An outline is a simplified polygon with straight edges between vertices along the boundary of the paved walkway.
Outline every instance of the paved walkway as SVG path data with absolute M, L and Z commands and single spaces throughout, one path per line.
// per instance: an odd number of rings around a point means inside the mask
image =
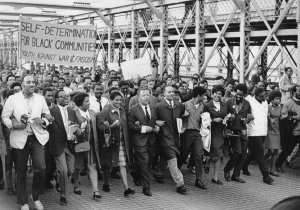
M 45 209 L 53 210 L 76 209 L 80 210 L 105 209 L 163 209 L 200 209 L 209 210 L 218 209 L 227 210 L 268 209 L 274 204 L 284 198 L 294 195 L 300 195 L 300 169 L 293 170 L 289 169 L 280 177 L 275 179 L 274 184 L 270 186 L 262 182 L 262 178 L 257 165 L 251 165 L 249 169 L 251 173 L 251 177 L 241 177 L 246 180 L 245 184 L 234 182 L 226 182 L 223 177 L 223 172 L 220 172 L 220 179 L 225 184 L 221 186 L 211 183 L 212 171 L 208 175 L 204 174 L 204 179 L 208 186 L 208 190 L 203 190 L 199 189 L 194 186 L 194 175 L 184 167 L 183 171 L 188 192 L 187 195 L 176 194 L 175 185 L 170 178 L 166 179 L 165 184 L 159 184 L 153 181 L 152 186 L 153 197 L 143 196 L 141 187 L 134 187 L 138 193 L 128 198 L 123 198 L 123 189 L 121 180 L 111 180 L 111 193 L 102 192 L 102 199 L 98 202 L 92 200 L 91 184 L 86 177 L 81 177 L 82 184 L 81 189 L 83 193 L 80 197 L 72 192 L 70 193 L 69 204 L 66 208 L 59 205 L 59 194 L 54 190 L 47 191 L 40 199 L 44 205 Z M 8 196 L 5 191 L 0 191 L 0 210 L 18 209 L 15 196 Z M 102 189 L 103 180 L 99 184 L 99 189 Z M 133 186 L 131 176 L 129 178 L 132 187 Z M 33 207 L 32 202 L 29 206 Z

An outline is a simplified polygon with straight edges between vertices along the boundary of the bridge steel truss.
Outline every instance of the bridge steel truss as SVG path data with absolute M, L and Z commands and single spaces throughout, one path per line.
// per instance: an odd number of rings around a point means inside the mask
M 271 75 L 266 71 L 277 61 L 271 52 L 275 46 L 277 50 L 275 54 L 276 58 L 280 55 L 283 60 L 276 66 L 280 69 L 286 64 L 296 70 L 298 82 L 300 82 L 300 0 L 170 0 L 138 0 L 135 4 L 109 9 L 85 8 L 88 12 L 83 14 L 70 17 L 57 16 L 57 22 L 64 24 L 76 24 L 80 22 L 89 20 L 89 24 L 96 25 L 98 34 L 96 56 L 105 63 L 119 63 L 124 60 L 140 58 L 146 55 L 157 61 L 160 75 L 167 70 L 171 70 L 178 76 L 180 67 L 185 61 L 187 66 L 194 66 L 200 75 L 204 74 L 214 56 L 219 53 L 227 52 L 227 62 L 222 62 L 231 72 L 234 68 L 239 76 L 239 82 L 245 82 L 253 69 L 260 65 L 264 67 L 266 75 Z M 253 54 L 251 47 L 258 47 L 257 53 Z M 28 16 L 39 16 L 36 14 L 24 14 Z M 10 20 L 4 20 L 8 25 Z M 2 57 L 4 51 L 0 49 Z

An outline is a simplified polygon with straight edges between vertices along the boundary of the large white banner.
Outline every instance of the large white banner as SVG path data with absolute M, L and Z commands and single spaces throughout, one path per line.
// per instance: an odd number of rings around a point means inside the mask
M 95 51 L 94 53 L 96 38 L 96 28 L 92 26 L 79 26 L 60 24 L 54 24 L 38 21 L 36 21 L 22 17 L 20 21 L 20 50 L 21 58 L 29 61 L 33 61 L 52 64 L 67 65 L 76 66 L 93 67 L 95 60 Z

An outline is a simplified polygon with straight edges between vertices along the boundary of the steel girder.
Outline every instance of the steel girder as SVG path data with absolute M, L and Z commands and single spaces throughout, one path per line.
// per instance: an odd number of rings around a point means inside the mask
M 204 63 L 200 70 L 200 74 L 204 73 L 204 71 L 209 62 L 213 55 L 220 42 L 233 18 L 237 9 L 237 8 L 235 5 L 234 8 L 231 13 L 230 17 L 228 18 L 226 22 L 223 26 L 222 30 L 218 33 L 218 36 L 214 43 L 214 44 L 210 53 L 208 57 Z
M 249 66 L 250 44 L 250 1 L 252 0 L 244 0 L 242 9 L 243 8 L 241 12 L 240 34 L 240 72 L 239 79 L 240 83 L 244 83 L 245 81 L 245 72 L 246 70 Z
M 138 23 L 139 25 L 138 11 L 134 11 L 134 10 L 130 13 L 132 13 L 131 19 L 132 19 L 131 25 L 132 23 L 131 36 L 132 42 L 131 46 L 132 52 L 132 58 L 134 59 L 139 58 L 139 30 Z
M 295 1 L 296 0 L 290 0 L 286 5 L 284 9 L 277 20 L 273 27 L 269 32 L 268 35 L 260 49 L 257 56 L 255 58 L 252 64 L 248 68 L 245 76 L 247 77 L 255 65 L 255 64 L 265 49 L 269 43 L 274 34 L 278 29 L 283 20 L 290 9 L 292 5 Z
M 162 79 L 163 72 L 165 69 L 167 65 L 168 60 L 167 62 L 168 44 L 168 6 L 164 6 L 162 7 L 163 13 L 163 17 L 161 21 L 160 32 L 160 56 L 161 54 L 160 61 L 160 76 Z
M 113 63 L 114 61 L 114 56 L 115 42 L 114 31 L 115 29 L 114 24 L 115 26 L 114 21 L 114 15 L 110 15 L 110 26 L 108 30 L 109 31 L 108 34 L 108 38 L 109 42 L 108 47 L 108 63 Z
M 204 40 L 205 33 L 204 26 L 205 28 L 204 11 L 204 0 L 197 0 L 195 4 L 196 4 L 196 9 L 195 7 L 196 12 L 195 23 L 196 21 L 195 33 L 196 37 L 195 41 L 196 55 L 196 67 L 200 77 L 200 70 L 202 67 L 205 61 L 205 38 Z

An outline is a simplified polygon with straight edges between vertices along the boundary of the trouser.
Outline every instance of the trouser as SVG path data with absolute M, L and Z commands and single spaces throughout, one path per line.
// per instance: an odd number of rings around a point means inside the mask
M 6 167 L 2 165 L 2 160 L 0 155 L 0 187 L 1 185 L 4 186 L 4 180 L 3 167 Z
M 57 179 L 59 180 L 60 188 L 60 195 L 66 198 L 67 198 L 68 191 L 69 187 L 69 176 L 70 176 L 74 173 L 75 169 L 74 170 L 75 159 L 74 155 L 73 155 L 68 147 L 65 147 L 64 150 L 61 155 L 57 156 L 55 156 L 55 161 L 57 169 L 57 175 L 58 175 Z
M 149 153 L 147 145 L 145 146 L 135 146 L 135 153 L 139 170 L 139 174 L 141 179 L 141 184 L 142 182 L 143 189 L 150 189 L 150 185 L 149 170 Z
M 46 169 L 46 173 L 45 178 L 46 184 L 49 184 L 54 177 L 54 173 L 56 168 L 55 161 L 54 157 L 49 153 L 49 147 L 48 142 L 45 146 L 45 157 Z
M 195 165 L 196 175 L 196 179 L 197 179 L 201 180 L 202 174 L 202 162 L 203 148 L 203 144 L 199 131 L 195 130 L 186 130 L 184 136 L 184 141 L 180 142 L 182 143 L 181 148 L 181 163 L 185 162 L 188 156 L 190 151 L 192 151 L 191 159 L 192 157 Z
M 25 205 L 23 204 L 28 204 L 28 200 L 26 188 L 27 166 L 28 157 L 30 155 L 32 159 L 33 169 L 33 176 L 32 191 L 33 201 L 38 200 L 39 196 L 44 192 L 45 188 L 45 169 L 46 167 L 45 162 L 44 147 L 38 141 L 34 135 L 27 136 L 27 141 L 23 149 L 15 149 L 17 154 L 17 200 L 18 204 Z
M 243 135 L 241 131 L 234 131 L 234 135 L 235 134 L 239 136 L 231 136 L 229 139 L 230 145 L 232 152 L 232 154 L 226 165 L 224 169 L 224 171 L 230 171 L 234 168 L 233 175 L 231 176 L 238 177 L 240 176 L 240 172 L 242 168 L 243 162 L 245 161 L 247 153 L 248 139 L 246 135 Z
M 257 162 L 259 166 L 259 168 L 264 178 L 270 177 L 269 176 L 269 174 L 267 165 L 264 158 L 264 142 L 266 137 L 264 136 L 249 136 L 249 152 L 243 165 L 243 169 L 247 169 L 251 161 L 255 159 Z
M 184 185 L 183 175 L 182 174 L 178 167 L 177 162 L 177 158 L 174 158 L 167 161 L 167 162 L 170 173 L 173 179 L 176 184 L 177 187 L 179 187 L 183 185 Z
M 299 143 L 297 143 L 297 144 L 290 155 L 287 159 L 288 162 L 294 163 L 295 160 L 298 156 L 300 154 Z
M 283 144 L 282 145 L 282 151 L 279 155 L 276 161 L 275 166 L 278 167 L 282 167 L 282 166 L 284 162 L 291 153 L 299 141 L 300 140 L 300 136 L 296 136 L 290 135 L 289 138 L 283 139 L 281 140 L 286 142 Z
M 17 169 L 17 157 L 16 150 L 14 149 L 7 149 L 7 153 L 5 159 L 5 167 L 6 171 L 7 187 L 9 189 L 13 189 L 13 178 L 12 180 L 13 174 L 13 165 L 15 168 L 15 173 Z

